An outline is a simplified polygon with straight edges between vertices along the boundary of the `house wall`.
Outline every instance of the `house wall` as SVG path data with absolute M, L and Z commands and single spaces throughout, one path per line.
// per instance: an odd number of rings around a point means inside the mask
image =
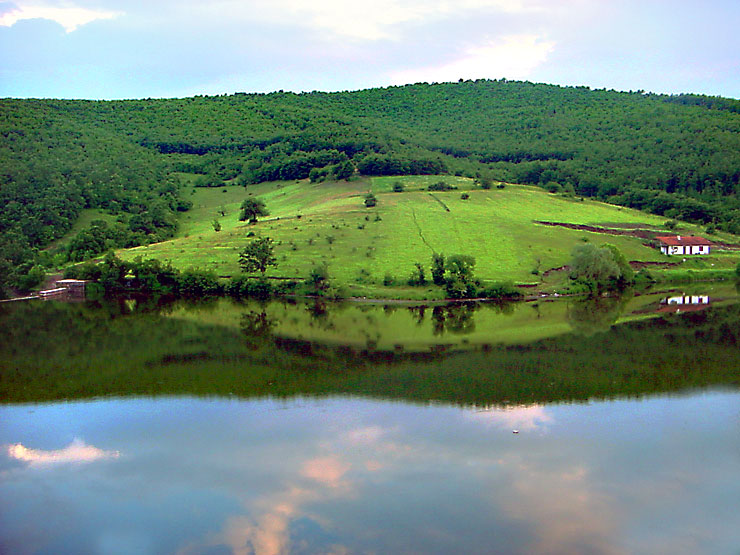
M 678 255 L 701 254 L 710 254 L 710 246 L 703 245 L 701 246 L 661 246 L 660 249 L 663 254 L 670 255 Z

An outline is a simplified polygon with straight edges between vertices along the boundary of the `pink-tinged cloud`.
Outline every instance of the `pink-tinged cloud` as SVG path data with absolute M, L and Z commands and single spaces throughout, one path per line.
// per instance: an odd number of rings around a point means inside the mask
M 328 457 L 311 459 L 303 464 L 301 472 L 302 476 L 309 478 L 331 488 L 338 488 L 345 485 L 342 480 L 347 471 L 350 469 L 350 465 L 341 461 L 336 457 Z
M 581 466 L 566 467 L 561 469 L 544 468 L 518 457 L 508 459 L 502 462 L 512 473 L 512 495 L 507 495 L 503 508 L 510 517 L 528 523 L 534 523 L 533 540 L 526 548 L 526 552 L 534 554 L 571 553 L 602 553 L 606 555 L 624 553 L 613 541 L 621 524 L 619 516 L 615 511 L 611 499 L 599 489 L 598 482 L 592 480 L 588 468 Z M 497 494 L 497 500 L 501 501 L 503 497 Z

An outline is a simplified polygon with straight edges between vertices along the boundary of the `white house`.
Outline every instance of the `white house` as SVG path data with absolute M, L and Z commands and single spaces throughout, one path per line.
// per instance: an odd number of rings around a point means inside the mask
M 692 255 L 696 254 L 701 255 L 709 254 L 712 243 L 708 240 L 701 237 L 691 236 L 682 236 L 659 236 L 655 238 L 659 243 L 660 249 L 663 254 L 670 255 Z

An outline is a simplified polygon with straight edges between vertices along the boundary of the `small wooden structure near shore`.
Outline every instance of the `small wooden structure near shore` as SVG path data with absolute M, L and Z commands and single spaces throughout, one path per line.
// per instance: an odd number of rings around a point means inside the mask
M 72 300 L 84 299 L 87 280 L 65 279 L 55 281 L 54 288 L 40 291 L 39 290 L 38 297 L 42 299 L 58 299 L 62 297 Z

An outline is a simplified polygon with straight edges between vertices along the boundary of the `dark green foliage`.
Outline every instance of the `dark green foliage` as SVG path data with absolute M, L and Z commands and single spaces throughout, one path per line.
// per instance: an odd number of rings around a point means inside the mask
M 277 259 L 274 255 L 274 245 L 271 238 L 267 237 L 251 241 L 240 254 L 239 259 L 239 263 L 243 272 L 248 273 L 261 272 L 263 277 L 268 267 L 273 266 L 277 266 Z
M 393 192 L 397 192 L 398 193 L 402 192 L 406 189 L 401 181 L 396 181 L 395 183 L 394 181 L 392 188 Z
M 428 186 L 426 190 L 433 191 L 447 191 L 456 189 L 457 188 L 449 184 L 444 181 L 439 181 L 435 183 Z
M 478 294 L 479 298 L 500 299 L 513 300 L 520 299 L 523 295 L 515 285 L 509 282 L 495 282 L 479 289 Z
M 414 269 L 411 274 L 408 280 L 408 284 L 412 286 L 423 286 L 427 284 L 427 282 L 424 268 L 422 264 L 417 262 Z
M 468 200 L 470 197 L 471 196 L 467 193 L 462 193 L 461 198 L 461 200 Z
M 177 213 L 192 206 L 182 191 L 196 185 L 246 184 L 274 179 L 347 179 L 356 169 L 364 175 L 449 174 L 477 177 L 482 188 L 501 181 L 522 182 L 633 207 L 675 219 L 715 225 L 717 230 L 740 233 L 740 113 L 737 100 L 697 95 L 670 96 L 554 86 L 503 80 L 481 80 L 429 85 L 421 84 L 351 92 L 250 94 L 179 99 L 100 102 L 0 99 L 0 271 L 0 287 L 12 287 L 38 263 L 35 253 L 69 231 L 83 209 L 93 208 L 121 217 L 96 239 L 85 231 L 70 253 L 76 261 L 114 247 L 151 243 L 173 236 Z
M 225 292 L 229 295 L 236 298 L 249 298 L 266 299 L 271 297 L 275 292 L 269 281 L 263 278 L 256 279 L 243 275 L 233 277 L 225 288 Z
M 324 297 L 338 297 L 331 283 L 328 267 L 326 263 L 325 263 L 314 266 L 310 271 L 306 283 L 308 294 Z
M 258 215 L 260 217 L 270 215 L 265 204 L 261 199 L 247 198 L 243 202 L 240 208 L 239 221 L 248 221 L 251 223 L 256 223 Z
M 738 263 L 737 267 L 735 272 L 737 277 L 740 278 L 740 263 Z
M 178 289 L 180 296 L 188 298 L 199 298 L 207 296 L 218 295 L 223 292 L 223 288 L 219 282 L 217 277 L 213 272 L 190 269 L 181 273 L 178 280 Z
M 476 178 L 476 182 L 482 189 L 487 190 L 491 189 L 492 185 L 492 179 L 488 177 L 481 177 L 477 179 Z
M 430 272 L 432 277 L 432 280 L 434 284 L 439 286 L 444 285 L 445 281 L 444 277 L 445 271 L 445 256 L 441 253 L 435 253 L 432 257 L 431 268 Z
M 218 219 L 214 219 L 212 222 L 212 226 L 215 232 L 220 232 L 222 228 L 222 227 Z
M 365 197 L 364 202 L 365 206 L 369 208 L 376 206 L 377 202 L 377 199 L 373 193 L 368 193 Z

